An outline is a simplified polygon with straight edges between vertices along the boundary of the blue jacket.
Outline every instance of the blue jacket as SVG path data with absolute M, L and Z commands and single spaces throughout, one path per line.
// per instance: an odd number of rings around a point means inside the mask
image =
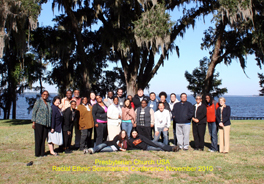
M 152 108 L 154 111 L 155 112 L 157 110 L 158 106 L 158 101 L 155 99 L 154 101 L 150 100 L 148 103 L 148 107 Z
M 52 114 L 51 125 L 51 129 L 53 129 L 57 132 L 61 132 L 63 120 L 63 116 L 60 111 L 60 110 L 57 106 L 53 105 L 52 106 Z
M 225 106 L 227 107 L 223 108 L 222 117 L 222 122 L 224 125 L 225 126 L 231 125 L 230 118 L 231 113 L 231 109 L 230 106 Z M 221 120 L 221 116 L 219 115 L 221 115 L 221 111 L 220 106 L 218 109 L 217 107 L 216 114 L 216 122 L 219 124 Z
M 33 108 L 32 113 L 32 117 L 31 121 L 36 123 L 39 124 L 43 125 L 47 127 L 50 127 L 51 125 L 51 116 L 52 112 L 51 107 L 49 102 L 47 102 L 47 106 L 41 97 L 40 99 L 36 100 L 36 101 Z
M 171 112 L 174 120 L 176 124 L 177 123 L 190 123 L 194 113 L 194 109 L 192 104 L 189 102 L 187 101 L 184 103 L 181 102 L 174 104 L 173 111 Z

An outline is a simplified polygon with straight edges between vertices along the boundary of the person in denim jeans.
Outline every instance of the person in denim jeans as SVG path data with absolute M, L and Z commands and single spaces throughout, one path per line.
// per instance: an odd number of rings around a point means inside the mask
M 136 129 L 134 128 L 132 131 L 131 135 L 132 135 L 130 139 L 128 141 L 128 149 L 133 150 L 138 150 L 155 151 L 171 151 L 175 152 L 179 151 L 179 147 L 177 146 L 171 146 L 164 144 L 160 142 L 154 142 L 154 140 L 150 140 L 146 137 L 142 135 L 139 135 Z
M 158 109 L 154 114 L 155 122 L 155 133 L 154 142 L 157 142 L 159 139 L 161 132 L 163 133 L 163 143 L 167 145 L 168 143 L 168 131 L 170 126 L 171 118 L 170 112 L 166 109 L 165 108 L 164 110 L 165 106 L 163 102 L 159 102 L 158 107 L 159 111 Z
M 208 150 L 211 152 L 217 152 L 218 150 L 218 145 L 217 147 L 218 139 L 217 135 L 218 131 L 218 126 L 216 124 L 216 110 L 219 106 L 218 102 L 216 105 L 214 104 L 212 96 L 209 94 L 207 94 L 205 98 L 206 99 L 207 111 L 207 119 L 209 132 L 211 139 L 211 148 Z
M 130 138 L 130 134 L 131 134 L 132 127 L 135 127 L 135 112 L 133 108 L 131 106 L 130 100 L 128 99 L 127 98 L 124 102 L 124 107 L 122 107 L 122 122 L 121 127 L 122 125 L 122 130 L 125 130 L 127 132 L 128 136 L 128 138 Z
M 113 140 L 114 141 L 107 141 L 94 147 L 94 148 L 85 149 L 84 152 L 84 154 L 89 153 L 91 154 L 99 152 L 107 152 L 122 151 L 126 151 L 127 147 L 127 132 L 124 130 L 122 130 L 118 135 L 117 134 Z

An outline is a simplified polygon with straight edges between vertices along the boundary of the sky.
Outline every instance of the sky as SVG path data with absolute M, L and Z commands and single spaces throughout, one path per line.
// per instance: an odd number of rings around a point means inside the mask
M 211 26 L 215 27 L 213 23 L 211 23 L 212 15 L 208 15 L 203 21 L 202 17 L 197 20 L 194 29 L 191 26 L 186 32 L 183 38 L 179 37 L 175 40 L 175 45 L 179 46 L 180 52 L 180 57 L 177 56 L 176 51 L 169 54 L 169 59 L 164 61 L 164 67 L 161 66 L 157 73 L 151 81 L 149 89 L 145 89 L 145 93 L 165 91 L 169 94 L 173 92 L 177 94 L 184 92 L 191 95 L 191 93 L 187 88 L 188 82 L 184 76 L 186 69 L 190 74 L 193 70 L 193 69 L 199 66 L 199 60 L 206 56 L 210 56 L 207 50 L 201 50 L 201 45 L 204 31 L 208 29 Z M 245 70 L 247 77 L 241 68 L 238 60 L 233 60 L 230 66 L 221 63 L 216 66 L 216 72 L 220 73 L 219 79 L 222 79 L 222 87 L 226 87 L 228 91 L 227 95 L 258 95 L 260 90 L 259 79 L 257 73 L 264 73 L 256 64 L 254 56 L 247 56 L 247 66 Z M 52 1 L 48 1 L 48 3 L 42 5 L 42 10 L 38 19 L 39 23 L 39 26 L 53 26 L 52 18 L 64 12 L 58 12 L 57 6 L 52 12 Z M 176 22 L 180 14 L 177 8 L 173 11 L 170 11 L 171 19 Z M 51 86 L 47 84 L 43 84 L 49 92 L 53 93 L 57 92 L 56 86 Z M 111 69 L 115 66 L 121 66 L 119 61 L 117 64 L 109 63 L 109 69 Z M 95 29 L 99 25 L 94 25 Z M 160 58 L 157 54 L 155 58 Z

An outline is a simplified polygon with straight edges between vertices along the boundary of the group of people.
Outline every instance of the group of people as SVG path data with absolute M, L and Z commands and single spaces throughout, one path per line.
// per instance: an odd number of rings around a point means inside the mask
M 208 122 L 208 127 L 211 138 L 211 147 L 209 151 L 214 152 L 218 151 L 217 133 L 219 128 L 219 133 L 220 153 L 229 153 L 230 116 L 231 112 L 230 107 L 225 105 L 225 100 L 223 97 L 219 98 L 219 103 L 215 103 L 212 97 L 208 94 L 205 98 L 205 102 L 202 104 L 202 96 L 196 95 L 196 104 L 193 105 L 187 101 L 187 93 L 182 93 L 178 101 L 175 93 L 170 94 L 170 102 L 166 102 L 167 96 L 166 92 L 159 92 L 160 101 L 156 99 L 156 95 L 153 91 L 149 96 L 144 95 L 143 89 L 138 89 L 137 93 L 133 98 L 131 95 L 125 96 L 121 87 L 117 92 L 115 97 L 113 92 L 109 91 L 104 99 L 98 94 L 91 92 L 89 97 L 80 97 L 80 90 L 75 90 L 72 98 L 72 91 L 68 90 L 65 98 L 54 97 L 52 106 L 48 101 L 49 91 L 43 91 L 41 98 L 36 101 L 33 108 L 32 117 L 32 127 L 35 131 L 35 156 L 45 156 L 45 140 L 47 139 L 50 152 L 51 155 L 59 155 L 54 150 L 54 144 L 59 145 L 59 148 L 66 153 L 72 153 L 71 146 L 73 131 L 73 127 L 75 130 L 75 150 L 83 151 L 91 154 L 96 152 L 123 151 L 130 149 L 177 151 L 181 149 L 187 151 L 189 148 L 189 140 L 190 128 L 192 124 L 194 140 L 194 150 L 204 150 L 204 139 L 206 127 L 206 122 Z M 173 120 L 173 128 L 174 146 L 169 146 L 169 129 Z M 92 135 L 94 132 L 94 139 L 92 142 Z M 161 136 L 162 142 L 158 142 Z

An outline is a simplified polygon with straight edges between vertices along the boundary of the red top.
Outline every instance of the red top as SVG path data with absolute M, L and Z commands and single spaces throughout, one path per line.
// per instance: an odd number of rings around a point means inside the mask
M 214 104 L 210 105 L 212 106 L 207 105 L 207 122 L 210 123 L 215 122 L 216 121 L 216 117 L 215 113 L 217 108 L 219 107 L 219 103 L 216 104 L 216 109 Z
M 131 106 L 134 110 L 135 108 L 135 106 L 133 102 L 131 102 Z

